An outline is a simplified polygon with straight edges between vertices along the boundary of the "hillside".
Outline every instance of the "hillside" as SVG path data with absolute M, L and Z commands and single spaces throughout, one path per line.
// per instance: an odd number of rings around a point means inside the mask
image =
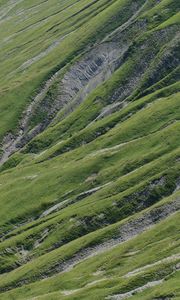
M 125 299 L 140 300 L 180 300 L 179 278 L 180 274 L 180 146 L 180 48 L 180 2 L 171 0 L 43 0 L 0 0 L 0 209 L 0 300 L 54 300 L 58 299 L 117 300 Z

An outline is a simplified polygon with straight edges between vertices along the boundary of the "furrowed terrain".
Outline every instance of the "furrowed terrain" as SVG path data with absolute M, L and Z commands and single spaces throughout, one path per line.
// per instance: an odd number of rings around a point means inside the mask
M 179 66 L 180 4 L 172 0 L 30 0 L 0 0 L 0 207 L 0 299 L 5 300 L 77 299 L 98 300 L 104 299 L 111 300 L 131 299 L 136 300 L 180 300 L 180 190 L 180 70 Z

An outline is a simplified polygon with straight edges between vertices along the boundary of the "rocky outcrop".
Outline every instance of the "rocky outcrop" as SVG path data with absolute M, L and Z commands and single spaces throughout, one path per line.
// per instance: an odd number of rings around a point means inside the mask
M 111 37 L 109 36 L 100 43 L 91 49 L 86 51 L 85 55 L 72 65 L 66 73 L 62 75 L 61 71 L 56 72 L 44 85 L 44 86 L 30 104 L 23 114 L 19 126 L 19 130 L 15 136 L 10 134 L 9 134 L 4 138 L 2 148 L 4 153 L 0 160 L 0 164 L 2 164 L 8 159 L 10 155 L 20 149 L 38 134 L 44 130 L 50 123 L 60 121 L 77 107 L 98 85 L 107 80 L 122 63 L 122 58 L 132 41 L 130 37 L 133 31 L 138 31 L 139 25 L 134 21 L 145 5 L 139 8 L 136 4 L 134 8 L 134 14 L 129 20 L 113 33 Z M 23 64 L 19 70 L 23 70 L 47 54 L 60 43 L 65 36 L 54 43 L 43 52 Z M 123 98 L 130 93 L 130 86 L 132 86 L 132 80 L 128 85 L 126 89 L 124 88 L 114 94 L 111 102 L 114 102 L 119 97 L 119 93 L 124 94 Z M 109 110 L 111 112 L 121 107 L 115 105 Z M 34 118 L 38 119 L 36 115 L 40 116 L 38 123 L 34 123 Z M 102 113 L 100 118 L 108 113 Z M 60 115 L 57 114 L 61 111 Z

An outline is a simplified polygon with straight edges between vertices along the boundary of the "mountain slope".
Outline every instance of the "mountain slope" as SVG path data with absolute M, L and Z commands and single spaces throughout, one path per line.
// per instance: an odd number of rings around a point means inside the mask
M 140 0 L 88 1 L 84 0 L 52 1 L 6 1 L 0 0 L 0 62 L 1 66 L 0 136 L 1 141 L 0 192 L 0 232 L 1 236 L 0 251 L 0 299 L 180 299 L 180 291 L 177 284 L 179 276 L 179 212 L 180 206 L 179 183 L 180 100 L 179 65 L 179 3 L 171 0 Z

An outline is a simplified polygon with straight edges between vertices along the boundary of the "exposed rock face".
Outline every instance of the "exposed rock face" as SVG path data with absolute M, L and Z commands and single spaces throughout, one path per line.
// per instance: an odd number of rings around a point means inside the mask
M 1 165 L 9 158 L 9 156 L 23 147 L 32 139 L 46 128 L 50 124 L 54 124 L 63 119 L 85 100 L 90 93 L 98 86 L 110 78 L 115 71 L 121 67 L 129 55 L 133 58 L 132 35 L 138 36 L 146 29 L 147 24 L 146 19 L 135 20 L 146 4 L 146 1 L 140 8 L 135 4 L 133 16 L 125 23 L 92 48 L 86 50 L 85 54 L 82 56 L 63 74 L 61 70 L 55 73 L 45 84 L 26 110 L 23 115 L 19 125 L 19 130 L 16 136 L 9 134 L 4 138 L 2 148 L 4 153 L 0 160 Z M 144 75 L 149 77 L 149 81 L 151 85 L 155 82 L 160 79 L 159 70 L 164 68 L 164 72 L 169 69 L 171 69 L 179 62 L 178 58 L 171 59 L 178 42 L 178 38 L 176 37 L 169 51 L 165 51 L 164 54 L 150 74 L 145 75 L 152 61 L 163 44 L 169 41 L 170 37 L 173 32 L 173 28 L 159 30 L 153 33 L 150 38 L 145 39 L 138 47 L 144 54 L 132 70 L 131 75 L 124 79 L 124 81 L 114 92 L 108 100 L 108 105 L 100 113 L 96 120 L 100 119 L 120 109 L 125 105 L 124 99 L 130 95 L 141 82 Z M 48 50 L 42 53 L 44 56 L 55 47 L 64 37 L 48 48 Z M 42 57 L 38 57 L 31 61 L 26 62 L 22 67 L 23 69 Z M 146 51 L 153 44 L 155 45 L 153 51 Z
M 116 67 L 117 61 L 127 48 L 119 48 L 118 43 L 107 43 L 99 46 L 91 51 L 82 59 L 73 66 L 70 69 L 64 76 L 62 80 L 57 79 L 60 75 L 59 71 L 48 80 L 43 88 L 24 113 L 23 117 L 20 123 L 20 130 L 16 137 L 8 135 L 3 142 L 4 155 L 1 159 L 1 164 L 5 162 L 11 154 L 21 148 L 30 140 L 39 133 L 46 128 L 60 110 L 64 107 L 63 117 L 64 117 L 75 109 L 75 107 L 81 103 L 93 89 L 112 75 Z M 32 119 L 37 113 L 45 116 L 43 120 L 33 128 L 29 128 Z M 48 92 L 51 87 L 54 89 L 54 83 L 57 87 L 55 96 L 49 96 Z
M 132 9 L 135 13 L 130 19 L 111 34 L 111 36 L 108 35 L 104 41 L 86 52 L 84 56 L 79 59 L 63 76 L 60 71 L 55 73 L 45 84 L 26 110 L 23 115 L 19 125 L 19 131 L 16 136 L 6 136 L 3 141 L 3 149 L 4 153 L 0 160 L 1 165 L 9 158 L 9 156 L 23 147 L 24 145 L 41 132 L 53 121 L 57 122 L 73 111 L 97 86 L 108 79 L 117 68 L 121 65 L 123 56 L 131 43 L 131 37 L 132 31 L 139 32 L 139 26 L 145 30 L 145 24 L 134 21 L 143 8 L 145 4 L 144 4 L 139 8 L 136 3 Z M 42 53 L 23 64 L 20 69 L 26 68 L 47 54 L 60 43 L 64 36 Z M 138 81 L 133 78 L 127 86 L 127 88 L 123 87 L 113 95 L 111 102 L 113 102 L 118 99 L 119 95 L 122 94 L 123 98 L 130 93 L 132 87 Z M 39 122 L 34 126 L 32 122 L 33 118 L 38 116 L 41 116 Z M 115 105 L 109 112 L 110 113 L 119 107 Z M 56 115 L 63 109 L 60 116 Z M 104 116 L 103 112 L 100 117 Z M 53 94 L 51 93 L 51 89 L 53 90 Z M 8 137 L 8 144 L 6 141 Z

